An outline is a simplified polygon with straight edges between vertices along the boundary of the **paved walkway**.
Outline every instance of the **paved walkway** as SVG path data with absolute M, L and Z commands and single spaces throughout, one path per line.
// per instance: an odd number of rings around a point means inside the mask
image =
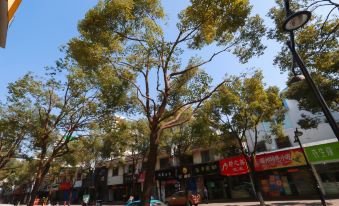
M 267 201 L 265 202 L 267 206 L 322 206 L 321 202 L 317 200 L 299 200 L 297 201 Z M 199 205 L 201 206 L 259 206 L 261 205 L 257 202 L 232 202 L 228 203 L 218 203 L 204 204 Z M 339 206 L 339 199 L 333 199 L 331 200 L 326 200 L 327 206 Z
M 266 206 L 322 206 L 319 200 L 300 200 L 296 201 L 294 200 L 292 201 L 266 201 Z M 203 204 L 199 204 L 199 206 L 259 206 L 261 205 L 257 202 L 229 202 L 225 203 L 217 203 Z M 326 200 L 327 206 L 339 206 L 339 199 L 332 199 L 330 200 Z M 0 206 L 10 206 L 10 204 L 0 204 Z M 102 205 L 105 206 L 113 206 L 111 205 Z M 75 206 L 77 205 L 73 205 L 71 206 Z M 25 205 L 20 205 L 23 206 Z

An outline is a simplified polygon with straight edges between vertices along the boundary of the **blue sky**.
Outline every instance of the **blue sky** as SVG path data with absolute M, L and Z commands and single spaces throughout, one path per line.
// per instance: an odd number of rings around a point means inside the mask
M 0 80 L 0 99 L 3 100 L 7 93 L 7 86 L 9 82 L 13 82 L 29 71 L 39 74 L 43 74 L 45 66 L 53 66 L 56 60 L 63 55 L 59 52 L 59 48 L 67 43 L 70 38 L 77 36 L 77 24 L 80 19 L 84 17 L 86 11 L 95 5 L 98 0 L 59 0 L 55 1 L 37 0 L 32 1 L 24 0 L 16 14 L 15 18 L 9 30 L 6 49 L 0 49 L 0 67 L 1 71 Z M 279 70 L 273 66 L 273 57 L 279 50 L 279 45 L 272 41 L 265 41 L 266 46 L 268 47 L 264 55 L 253 59 L 246 65 L 239 64 L 236 58 L 231 55 L 227 54 L 217 57 L 212 63 L 205 67 L 210 75 L 212 75 L 216 82 L 220 81 L 225 75 L 225 73 L 236 74 L 252 67 L 263 69 L 265 78 L 268 85 L 277 85 L 283 90 L 287 76 L 286 74 L 280 74 Z M 169 22 L 175 17 L 177 12 L 184 7 L 186 1 L 180 0 L 164 0 L 164 6 L 168 15 Z M 274 1 L 260 1 L 260 6 L 257 0 L 250 1 L 255 3 L 253 13 L 258 13 L 264 17 L 270 8 L 274 5 Z M 201 54 L 202 57 L 208 58 L 214 51 L 204 50 Z M 169 24 L 168 36 L 172 36 L 173 30 Z M 267 24 L 272 24 L 266 17 Z

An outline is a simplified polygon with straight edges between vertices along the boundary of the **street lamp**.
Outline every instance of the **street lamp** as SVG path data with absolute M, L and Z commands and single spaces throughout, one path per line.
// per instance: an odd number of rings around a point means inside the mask
M 317 192 L 319 195 L 321 202 L 323 206 L 326 206 L 326 202 L 323 194 L 320 188 L 318 181 L 310 164 L 307 157 L 303 147 L 299 138 L 299 137 L 303 135 L 303 132 L 299 131 L 296 127 L 296 130 L 294 131 L 295 137 L 294 135 L 295 140 L 294 142 L 299 144 L 299 146 L 301 150 L 305 160 L 308 168 L 311 172 L 311 174 L 315 183 L 316 183 L 316 188 Z
M 286 31 L 293 31 L 298 29 L 303 26 L 310 20 L 311 16 L 311 12 L 307 11 L 303 11 L 293 12 L 288 8 L 288 11 L 287 16 L 284 22 L 283 23 L 283 29 Z
M 330 111 L 330 110 L 323 97 L 317 86 L 316 86 L 305 65 L 295 48 L 294 35 L 294 31 L 298 29 L 304 25 L 309 21 L 311 17 L 311 13 L 308 11 L 302 11 L 294 12 L 290 10 L 289 5 L 289 0 L 285 0 L 286 19 L 283 24 L 283 29 L 290 33 L 290 41 L 286 42 L 292 54 L 294 60 L 299 67 L 303 74 L 310 88 L 313 92 L 324 114 L 334 133 L 339 142 L 339 131 L 338 126 Z

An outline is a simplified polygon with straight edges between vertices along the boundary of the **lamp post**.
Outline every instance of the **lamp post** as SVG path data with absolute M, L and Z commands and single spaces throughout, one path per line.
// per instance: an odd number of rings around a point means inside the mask
M 316 86 L 305 65 L 295 48 L 294 35 L 294 31 L 298 29 L 307 23 L 311 17 L 311 12 L 307 11 L 302 11 L 294 12 L 290 10 L 289 5 L 289 0 L 285 0 L 286 19 L 283 24 L 283 29 L 290 33 L 290 39 L 287 44 L 291 52 L 293 57 L 293 61 L 295 61 L 299 67 L 305 78 L 310 88 L 314 94 L 324 114 L 334 133 L 339 142 L 339 131 L 338 126 L 334 118 L 331 113 L 329 108 L 317 86 Z
M 326 206 L 326 202 L 323 194 L 321 190 L 317 179 L 315 175 L 309 162 L 303 147 L 299 138 L 299 137 L 303 135 L 303 133 L 296 128 L 295 133 L 294 131 L 295 137 L 294 135 L 295 141 L 293 142 L 298 143 L 303 155 L 306 162 L 306 164 L 311 173 L 313 179 L 316 184 L 316 189 L 321 201 L 322 205 L 325 206 Z

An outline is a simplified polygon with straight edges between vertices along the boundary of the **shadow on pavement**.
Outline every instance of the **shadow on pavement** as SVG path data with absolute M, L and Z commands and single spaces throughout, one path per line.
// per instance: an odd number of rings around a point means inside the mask
M 292 206 L 296 205 L 301 206 L 321 206 L 323 205 L 319 202 L 320 203 L 316 202 L 310 203 L 305 203 L 289 202 L 285 202 L 283 203 L 273 203 L 269 205 L 272 206 Z M 331 205 L 332 205 L 334 204 L 328 203 L 327 204 L 328 206 Z
M 282 203 L 274 203 L 266 204 L 266 206 L 322 206 L 322 204 L 317 202 L 306 203 L 290 202 L 284 202 Z M 240 204 L 236 204 L 232 203 L 233 204 L 227 204 L 223 206 L 241 206 Z M 246 203 L 246 206 L 260 206 L 260 204 L 251 204 L 247 205 Z M 327 203 L 327 206 L 334 205 L 331 203 Z

